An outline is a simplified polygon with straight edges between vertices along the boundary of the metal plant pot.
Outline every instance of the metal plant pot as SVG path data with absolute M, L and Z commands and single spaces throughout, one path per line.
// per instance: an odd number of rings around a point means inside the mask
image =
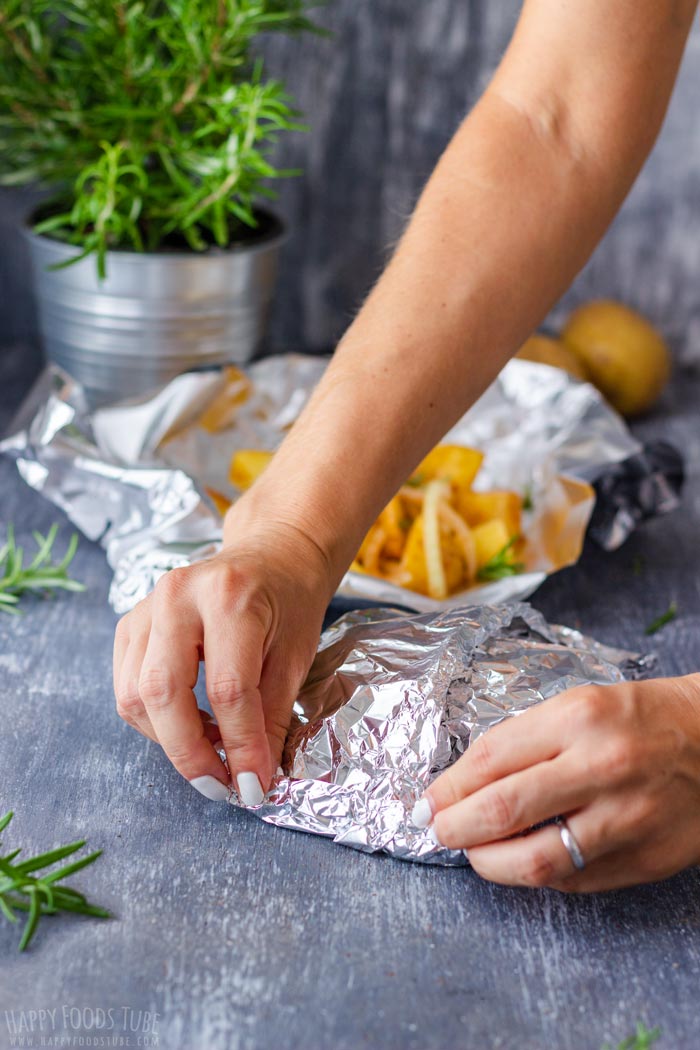
M 96 404 L 144 393 L 184 371 L 198 367 L 251 361 L 260 347 L 276 277 L 277 259 L 285 229 L 279 221 L 266 215 L 268 231 L 256 239 L 227 250 L 211 249 L 204 253 L 171 250 L 146 254 L 116 250 L 108 253 L 106 280 L 99 280 L 93 256 L 59 270 L 50 268 L 80 252 L 76 247 L 27 231 L 33 264 L 41 331 L 47 356 L 83 384 L 92 402 Z

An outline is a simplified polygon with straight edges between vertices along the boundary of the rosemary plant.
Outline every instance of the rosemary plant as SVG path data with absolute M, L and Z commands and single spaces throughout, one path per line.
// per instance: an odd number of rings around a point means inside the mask
M 108 248 L 150 251 L 178 246 L 200 251 L 214 244 L 225 248 L 259 225 L 256 207 L 262 198 L 274 196 L 267 180 L 295 173 L 275 168 L 269 154 L 278 133 L 301 129 L 297 113 L 281 82 L 265 77 L 261 60 L 252 54 L 256 38 L 269 31 L 297 32 L 316 28 L 308 16 L 309 0 L 2 0 L 0 20 L 0 184 L 40 183 L 55 190 L 55 196 L 34 229 L 81 247 L 77 259 L 95 252 L 100 274 L 104 275 Z
M 33 937 L 42 916 L 64 912 L 69 912 L 107 919 L 110 915 L 105 909 L 90 904 L 82 893 L 62 884 L 64 879 L 93 863 L 102 853 L 98 850 L 42 875 L 36 875 L 37 871 L 48 868 L 74 854 L 86 844 L 81 840 L 71 844 L 51 850 L 27 860 L 16 862 L 21 850 L 16 849 L 0 858 L 0 911 L 10 922 L 18 922 L 17 912 L 27 912 L 27 918 L 19 945 L 19 951 L 25 950 Z M 0 821 L 0 834 L 6 829 L 14 814 L 9 811 Z

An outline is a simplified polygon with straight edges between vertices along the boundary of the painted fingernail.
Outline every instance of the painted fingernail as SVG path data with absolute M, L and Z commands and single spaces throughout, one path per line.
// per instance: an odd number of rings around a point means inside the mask
M 189 781 L 190 785 L 209 800 L 214 801 L 226 801 L 229 796 L 229 788 L 218 779 L 210 775 L 205 775 L 193 779 Z
M 412 810 L 411 818 L 414 825 L 421 829 L 428 827 L 432 823 L 433 817 L 432 811 L 429 800 L 427 796 L 423 796 L 415 804 Z
M 429 832 L 429 836 L 436 846 L 442 847 L 442 844 L 438 838 L 436 833 L 435 826 L 431 825 Z
M 237 776 L 238 793 L 243 804 L 247 806 L 257 806 L 261 805 L 264 799 L 264 794 L 259 779 L 255 773 L 251 772 L 241 772 Z

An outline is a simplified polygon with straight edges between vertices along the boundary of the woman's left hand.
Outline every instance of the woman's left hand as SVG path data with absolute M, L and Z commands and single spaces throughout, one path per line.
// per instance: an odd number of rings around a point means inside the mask
M 425 825 L 432 816 L 435 836 L 445 847 L 467 850 L 472 867 L 485 878 L 502 884 L 548 887 L 570 892 L 594 892 L 663 879 L 700 861 L 700 674 L 680 678 L 577 688 L 546 701 L 519 716 L 500 723 L 481 737 L 467 753 L 432 784 L 414 811 L 416 822 Z M 577 872 L 555 824 L 512 838 L 517 834 L 558 815 L 564 816 L 586 864 Z

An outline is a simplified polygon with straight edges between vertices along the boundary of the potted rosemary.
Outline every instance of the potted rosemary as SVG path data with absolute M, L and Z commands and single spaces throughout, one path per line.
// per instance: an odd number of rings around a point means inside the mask
M 269 155 L 279 133 L 300 129 L 294 107 L 281 82 L 267 78 L 253 50 L 260 33 L 314 30 L 305 0 L 3 0 L 0 16 L 0 185 L 40 184 L 51 192 L 28 226 L 42 332 L 48 357 L 81 381 L 96 402 L 140 393 L 191 367 L 250 360 L 259 347 L 273 287 L 283 224 L 260 204 L 274 195 L 269 180 L 295 173 L 276 168 Z

